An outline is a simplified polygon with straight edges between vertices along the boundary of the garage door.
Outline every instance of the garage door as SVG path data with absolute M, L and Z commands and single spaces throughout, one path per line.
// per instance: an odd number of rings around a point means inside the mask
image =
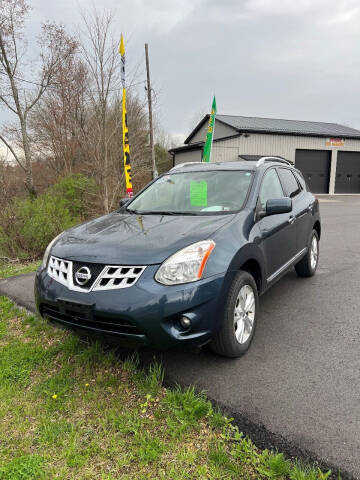
M 336 172 L 335 193 L 360 193 L 360 152 L 351 152 L 339 151 L 338 156 Z
M 331 151 L 313 150 L 296 150 L 295 162 L 295 166 L 302 172 L 310 190 L 314 193 L 328 193 L 329 190 L 331 155 Z

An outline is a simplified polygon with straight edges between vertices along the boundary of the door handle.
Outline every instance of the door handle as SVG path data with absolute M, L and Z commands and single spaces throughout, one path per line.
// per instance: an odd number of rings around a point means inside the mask
M 295 219 L 296 218 L 292 215 L 291 215 L 288 220 L 289 223 L 292 224 L 294 223 Z

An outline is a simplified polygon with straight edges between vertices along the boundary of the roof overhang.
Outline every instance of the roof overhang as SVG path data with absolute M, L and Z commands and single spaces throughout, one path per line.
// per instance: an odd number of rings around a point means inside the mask
M 195 150 L 202 149 L 205 143 L 206 142 L 198 142 L 196 143 L 184 145 L 170 149 L 170 150 L 167 151 L 171 154 L 179 153 L 179 152 Z M 228 136 L 215 139 L 213 139 L 213 143 L 215 143 L 235 138 L 241 136 L 241 133 L 236 133 L 236 134 Z
M 178 153 L 186 151 L 193 151 L 198 150 L 203 148 L 204 142 L 199 142 L 199 143 L 187 145 L 183 145 L 178 147 L 174 147 L 174 148 L 168 150 L 169 153 L 172 154 Z
M 184 144 L 188 144 L 195 135 L 203 126 L 203 125 L 209 121 L 210 115 L 206 114 L 203 118 L 189 135 L 186 139 L 185 138 Z M 235 132 L 239 132 L 239 130 L 233 126 L 225 122 L 220 119 L 216 118 L 215 120 L 215 124 L 217 123 L 221 123 L 226 126 L 232 128 Z M 229 137 L 224 137 L 217 140 L 221 140 L 232 136 L 227 136 Z M 234 134 L 235 137 L 238 134 Z M 215 138 L 214 141 L 216 141 L 216 140 Z
M 251 135 L 252 134 L 277 135 L 290 136 L 303 137 L 326 138 L 340 138 L 345 139 L 360 140 L 360 136 L 348 135 L 341 135 L 334 137 L 334 135 L 323 133 L 316 133 L 299 132 L 281 131 L 273 130 L 273 131 L 257 129 L 256 130 L 246 129 L 240 129 L 238 136 L 240 136 L 243 134 Z M 217 140 L 222 140 L 225 138 L 220 138 Z

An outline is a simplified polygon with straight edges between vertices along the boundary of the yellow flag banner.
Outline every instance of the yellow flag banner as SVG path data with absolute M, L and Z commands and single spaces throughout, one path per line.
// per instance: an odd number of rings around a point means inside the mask
M 119 52 L 121 56 L 121 77 L 123 89 L 122 104 L 122 133 L 123 147 L 124 167 L 126 187 L 126 191 L 129 198 L 133 198 L 133 193 L 131 177 L 130 151 L 128 129 L 126 102 L 125 74 L 125 49 L 123 36 L 121 33 L 121 38 L 119 48 Z
M 127 89 L 123 88 L 122 109 L 122 121 L 123 143 L 124 167 L 126 187 L 126 191 L 129 198 L 133 198 L 133 193 L 131 177 L 130 151 L 128 132 L 127 114 L 126 107 L 126 90 Z

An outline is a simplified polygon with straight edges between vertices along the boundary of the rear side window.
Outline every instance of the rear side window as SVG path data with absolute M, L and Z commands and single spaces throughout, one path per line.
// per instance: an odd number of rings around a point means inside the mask
M 278 175 L 274 167 L 273 169 L 267 171 L 264 176 L 260 190 L 259 199 L 262 210 L 265 210 L 267 200 L 272 199 L 276 199 L 284 197 L 284 195 Z
M 292 171 L 288 169 L 282 168 L 278 169 L 281 181 L 281 182 L 285 190 L 286 195 L 291 198 L 295 197 L 301 190 L 300 184 L 298 182 Z

